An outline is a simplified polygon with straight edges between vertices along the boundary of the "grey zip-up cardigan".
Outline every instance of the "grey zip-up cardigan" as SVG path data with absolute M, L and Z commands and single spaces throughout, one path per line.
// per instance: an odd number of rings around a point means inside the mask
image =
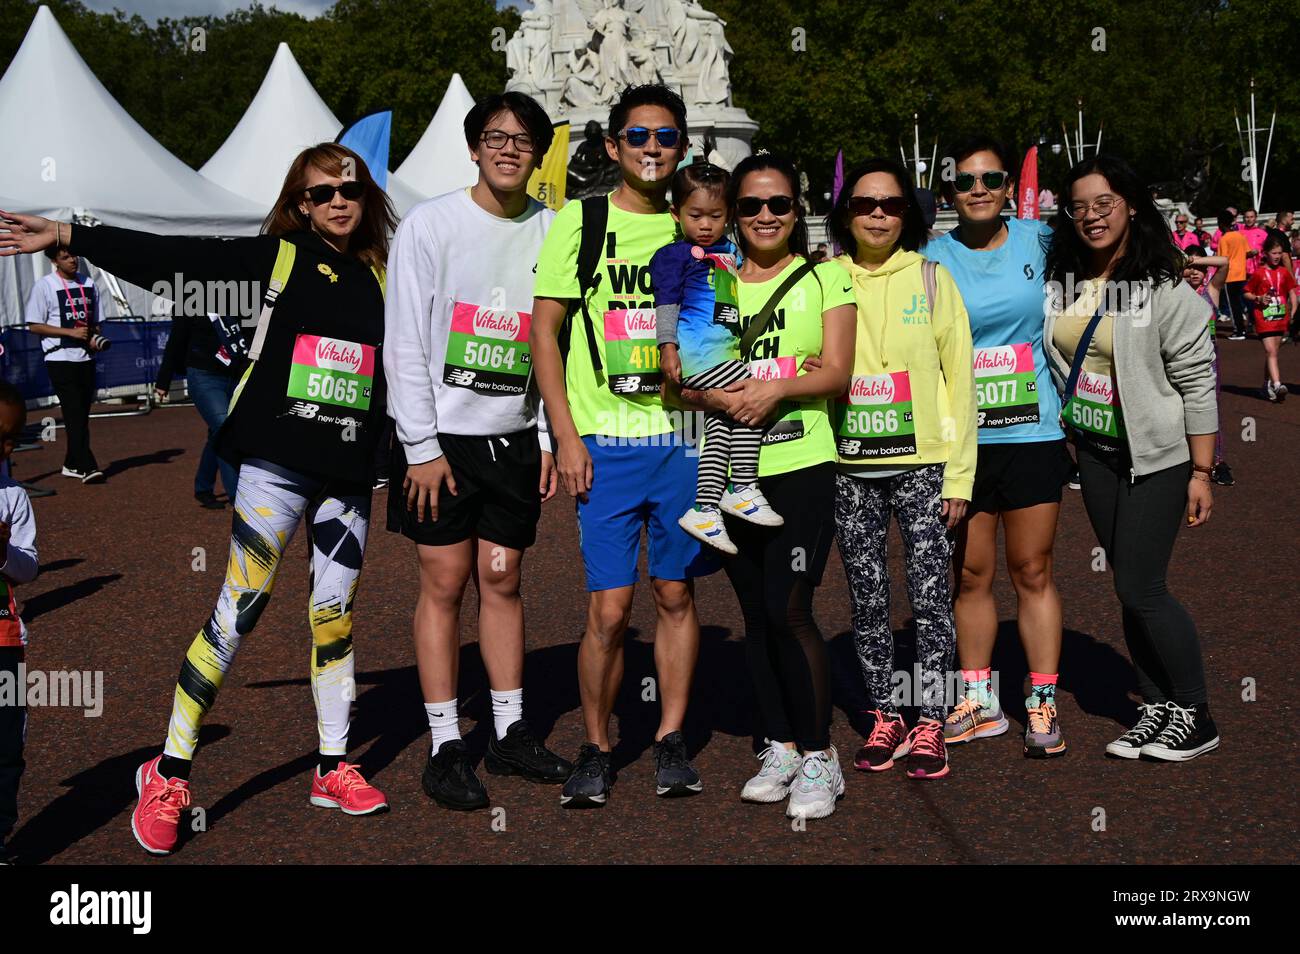
M 1132 462 L 1131 475 L 1134 479 L 1190 460 L 1187 436 L 1216 433 L 1218 425 L 1214 367 L 1214 348 L 1210 335 L 1207 302 L 1181 280 L 1152 287 L 1147 283 L 1135 297 L 1140 303 L 1114 315 L 1113 347 L 1117 389 Z M 1049 304 L 1046 310 L 1044 340 L 1055 384 L 1062 395 L 1071 365 L 1053 343 L 1053 330 L 1059 311 Z

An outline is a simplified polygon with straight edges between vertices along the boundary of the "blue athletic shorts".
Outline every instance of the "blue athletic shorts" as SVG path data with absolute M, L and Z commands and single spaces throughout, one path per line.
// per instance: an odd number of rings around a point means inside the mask
M 720 568 L 720 561 L 678 526 L 677 520 L 695 503 L 697 458 L 686 453 L 691 449 L 680 444 L 665 446 L 614 444 L 611 438 L 583 437 L 593 461 L 593 484 L 586 503 L 577 501 L 580 545 L 585 566 L 588 592 L 632 585 L 638 581 L 638 558 L 642 527 L 648 531 L 648 567 L 651 578 L 681 580 L 711 574 Z

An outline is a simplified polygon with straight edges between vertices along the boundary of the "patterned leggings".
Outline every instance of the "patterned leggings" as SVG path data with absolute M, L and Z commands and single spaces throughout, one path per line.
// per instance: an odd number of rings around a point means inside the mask
M 894 669 L 894 645 L 890 617 L 890 592 L 886 544 L 890 515 L 896 515 L 905 546 L 907 587 L 917 632 L 917 656 L 922 675 L 920 715 L 941 721 L 946 715 L 945 694 L 946 676 L 956 641 L 949 570 L 952 549 L 940 514 L 943 465 L 929 465 L 892 477 L 864 478 L 837 474 L 835 512 L 838 543 L 850 588 L 855 645 L 873 705 L 888 714 L 898 710 L 890 688 Z
M 228 570 L 215 610 L 188 650 L 176 686 L 165 755 L 192 760 L 202 718 L 210 710 L 244 636 L 251 632 L 268 602 L 281 559 L 305 515 L 310 545 L 309 619 L 312 637 L 311 681 L 317 713 L 321 754 L 342 756 L 346 753 L 351 700 L 354 696 L 351 614 L 367 539 L 371 492 L 335 495 L 320 481 L 260 460 L 244 461 L 239 473 Z

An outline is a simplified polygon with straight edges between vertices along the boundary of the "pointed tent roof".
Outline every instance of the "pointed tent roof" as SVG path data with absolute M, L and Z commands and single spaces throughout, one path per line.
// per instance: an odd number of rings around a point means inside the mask
M 427 195 L 434 196 L 471 185 L 477 181 L 478 170 L 469 157 L 464 138 L 463 125 L 465 116 L 475 103 L 459 73 L 455 73 L 428 127 L 397 172 L 405 182 Z
M 161 145 L 122 108 L 80 57 L 47 6 L 40 6 L 22 44 L 0 81 L 0 128 L 22 132 L 8 137 L 0 154 L 0 182 L 19 210 L 86 210 L 110 225 L 188 234 L 255 234 L 265 210 L 201 177 Z
M 286 43 L 281 42 L 257 93 L 238 123 L 222 145 L 200 169 L 200 174 L 223 187 L 253 200 L 262 208 L 269 208 L 278 197 L 284 175 L 293 159 L 303 149 L 323 141 L 333 141 L 344 126 L 315 90 Z M 390 175 L 388 194 L 400 214 L 425 197 Z

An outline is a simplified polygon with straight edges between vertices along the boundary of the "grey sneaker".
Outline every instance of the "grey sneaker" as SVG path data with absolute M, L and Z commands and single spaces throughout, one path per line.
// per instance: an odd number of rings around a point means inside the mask
M 698 773 L 689 761 L 683 735 L 680 731 L 674 731 L 655 744 L 656 768 L 656 795 L 663 797 L 676 797 L 697 794 L 702 790 L 702 782 Z
M 1062 735 L 1054 701 L 1044 699 L 1032 693 L 1026 700 L 1028 719 L 1024 740 L 1024 757 L 1043 759 L 1065 755 L 1067 747 Z
M 835 809 L 837 799 L 844 795 L 845 785 L 835 746 L 824 751 L 807 753 L 802 760 L 799 772 L 790 790 L 786 813 L 790 818 L 822 818 L 831 815 Z
M 762 763 L 758 774 L 745 783 L 740 797 L 743 801 L 759 803 L 773 803 L 786 798 L 802 764 L 802 757 L 797 749 L 789 749 L 777 742 L 764 739 L 769 744 L 758 756 Z
M 588 742 L 582 745 L 572 772 L 562 788 L 560 800 L 564 808 L 581 808 L 602 807 L 607 801 L 614 779 L 610 764 L 610 753 L 602 752 L 597 745 Z
M 944 736 L 946 744 L 957 744 L 1004 734 L 1010 726 L 1002 711 L 997 696 L 991 693 L 987 704 L 981 704 L 977 699 L 963 696 L 951 713 L 947 717 L 944 724 Z

